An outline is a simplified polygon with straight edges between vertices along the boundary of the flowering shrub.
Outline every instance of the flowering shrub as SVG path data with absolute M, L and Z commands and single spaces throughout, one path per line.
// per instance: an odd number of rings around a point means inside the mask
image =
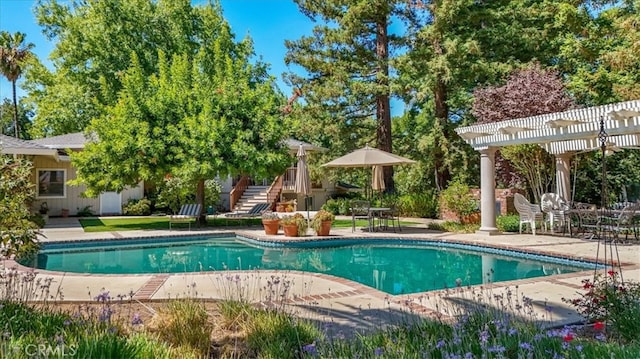
M 588 322 L 592 322 L 596 331 L 606 328 L 610 336 L 626 342 L 640 339 L 640 282 L 623 282 L 618 273 L 611 270 L 604 276 L 595 276 L 593 280 L 587 279 L 582 281 L 585 292 L 575 299 L 562 299 L 576 307 L 578 312 L 582 314 Z

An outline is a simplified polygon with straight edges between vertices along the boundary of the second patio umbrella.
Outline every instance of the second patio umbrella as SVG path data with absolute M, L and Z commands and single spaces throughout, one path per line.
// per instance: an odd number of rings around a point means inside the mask
M 322 165 L 324 167 L 373 167 L 372 189 L 382 191 L 385 189 L 383 170 L 383 166 L 388 166 L 406 164 L 414 164 L 416 161 L 378 149 L 365 146 L 365 147 L 354 151 Z
M 311 186 L 309 173 L 308 168 L 306 161 L 306 152 L 303 146 L 301 144 L 297 153 L 298 160 L 296 174 L 296 180 L 295 184 L 294 191 L 299 194 L 303 194 L 305 197 L 305 206 L 307 210 L 307 221 L 309 221 L 309 207 L 307 202 L 307 198 L 311 193 Z

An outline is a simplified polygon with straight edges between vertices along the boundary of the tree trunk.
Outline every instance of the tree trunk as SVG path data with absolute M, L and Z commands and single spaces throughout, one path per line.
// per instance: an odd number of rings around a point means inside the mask
M 205 180 L 203 179 L 199 179 L 197 183 L 196 196 L 196 203 L 200 204 L 201 206 L 201 212 L 199 217 L 198 218 L 198 222 L 203 225 L 206 225 L 206 217 L 204 213 L 206 213 L 205 204 L 205 186 L 204 184 Z
M 389 69 L 388 48 L 389 46 L 387 32 L 387 17 L 386 16 L 378 21 L 376 28 L 376 55 L 378 62 L 377 75 L 377 82 L 380 88 L 384 89 L 383 93 L 378 93 L 376 99 L 376 119 L 378 124 L 377 129 L 377 144 L 379 149 L 392 153 L 392 141 L 389 90 Z M 384 169 L 385 192 L 392 193 L 395 191 L 395 187 L 393 177 L 393 167 L 387 165 Z
M 12 81 L 13 99 L 14 114 L 13 115 L 14 119 L 14 123 L 15 137 L 19 139 L 19 134 L 18 113 L 17 102 L 16 91 L 16 80 Z

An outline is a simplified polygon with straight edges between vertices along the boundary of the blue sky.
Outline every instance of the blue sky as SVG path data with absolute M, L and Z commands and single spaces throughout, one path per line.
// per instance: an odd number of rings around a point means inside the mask
M 313 23 L 298 11 L 297 5 L 291 0 L 221 0 L 224 16 L 230 24 L 237 40 L 244 38 L 248 34 L 253 38 L 256 55 L 261 56 L 263 61 L 271 65 L 270 73 L 278 78 L 278 85 L 287 97 L 292 90 L 283 83 L 281 73 L 289 71 L 283 62 L 286 51 L 284 44 L 285 39 L 297 39 L 304 35 L 310 35 Z M 34 51 L 41 61 L 47 63 L 47 58 L 55 46 L 43 36 L 32 11 L 36 1 L 26 0 L 0 0 L 0 30 L 8 31 L 12 33 L 19 31 L 26 34 L 26 40 L 35 44 Z M 11 98 L 11 85 L 5 78 L 0 76 L 0 98 Z M 23 92 L 19 90 L 17 95 L 22 96 Z M 203 1 L 193 1 L 197 3 Z

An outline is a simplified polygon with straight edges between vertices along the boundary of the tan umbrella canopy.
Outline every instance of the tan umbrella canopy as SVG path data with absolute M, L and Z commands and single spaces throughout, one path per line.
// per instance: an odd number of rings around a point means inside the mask
M 307 202 L 307 198 L 311 193 L 311 186 L 309 172 L 308 167 L 306 161 L 306 152 L 304 146 L 301 144 L 299 147 L 297 154 L 298 160 L 296 172 L 296 180 L 295 184 L 294 191 L 299 194 L 303 194 L 305 197 L 305 206 L 307 210 L 307 218 L 309 221 L 309 208 Z
M 372 182 L 372 190 L 383 191 L 385 188 L 383 170 L 383 166 L 388 166 L 406 164 L 414 164 L 416 161 L 378 149 L 366 146 L 320 166 L 327 167 L 373 167 Z
M 365 146 L 365 147 L 352 152 L 322 165 L 324 167 L 362 167 L 383 166 L 387 166 L 405 164 L 412 164 L 417 162 L 382 150 Z

